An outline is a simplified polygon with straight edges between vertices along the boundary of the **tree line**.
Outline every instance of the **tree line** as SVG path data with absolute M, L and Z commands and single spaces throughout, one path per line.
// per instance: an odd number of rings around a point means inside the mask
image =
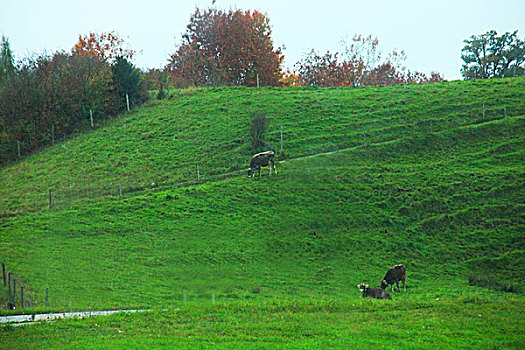
M 320 53 L 311 48 L 292 69 L 283 70 L 284 48 L 274 46 L 269 18 L 259 11 L 225 10 L 214 9 L 197 10 L 192 14 L 181 41 L 164 67 L 143 72 L 131 64 L 135 51 L 126 47 L 124 40 L 114 32 L 79 36 L 78 41 L 69 52 L 59 52 L 26 58 L 16 64 L 7 38 L 3 36 L 0 49 L 0 163 L 17 158 L 17 151 L 26 154 L 53 141 L 55 137 L 69 135 L 87 125 L 93 114 L 100 120 L 124 111 L 128 101 L 135 106 L 146 100 L 147 90 L 158 89 L 157 99 L 165 97 L 164 89 L 197 86 L 280 86 L 359 87 L 363 86 L 437 82 L 445 79 L 437 71 L 428 76 L 421 72 L 408 70 L 404 65 L 406 52 L 395 50 L 385 55 L 381 52 L 378 37 L 355 35 L 351 40 L 343 40 L 338 51 Z M 493 30 L 481 35 L 475 35 L 464 41 L 462 74 L 465 79 L 518 76 L 524 75 L 525 45 L 516 32 L 499 35 Z
M 126 108 L 126 96 L 133 106 L 142 103 L 146 97 L 146 91 L 141 72 L 129 60 L 134 52 L 123 50 L 119 37 L 114 33 L 98 35 L 79 36 L 79 41 L 70 52 L 59 52 L 27 58 L 16 65 L 7 38 L 3 37 L 1 45 L 0 59 L 2 68 L 0 86 L 0 162 L 16 159 L 19 153 L 27 154 L 54 141 L 55 137 L 63 137 L 78 131 L 89 123 L 94 114 L 97 121 L 117 114 Z

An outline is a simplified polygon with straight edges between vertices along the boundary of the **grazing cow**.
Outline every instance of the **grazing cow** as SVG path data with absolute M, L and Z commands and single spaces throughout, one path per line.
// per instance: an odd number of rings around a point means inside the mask
M 255 172 L 258 171 L 261 177 L 261 166 L 269 166 L 270 170 L 270 176 L 272 171 L 272 166 L 276 175 L 277 174 L 274 157 L 274 151 L 269 151 L 256 154 L 252 157 L 248 174 L 249 177 L 255 177 Z
M 394 289 L 394 282 L 397 286 L 398 292 L 401 292 L 399 286 L 399 281 L 402 281 L 404 290 L 406 293 L 406 267 L 403 265 L 397 265 L 392 267 L 388 270 L 381 283 L 381 288 L 385 290 L 388 285 L 391 285 L 392 291 L 393 293 Z
M 364 283 L 361 283 L 363 284 L 357 286 L 361 292 L 363 297 L 369 297 L 379 299 L 392 299 L 388 292 L 387 292 L 383 289 L 370 287 Z

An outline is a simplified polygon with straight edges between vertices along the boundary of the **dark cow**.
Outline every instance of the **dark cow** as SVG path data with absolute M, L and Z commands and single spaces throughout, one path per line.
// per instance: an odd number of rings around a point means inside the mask
M 398 292 L 401 292 L 399 286 L 399 281 L 402 281 L 404 290 L 406 293 L 406 267 L 403 265 L 397 265 L 392 267 L 388 270 L 381 283 L 381 288 L 385 290 L 388 285 L 391 285 L 392 291 L 394 291 L 394 282 L 397 286 Z
M 370 287 L 364 283 L 361 283 L 363 284 L 357 286 L 361 292 L 363 297 L 369 297 L 379 299 L 392 299 L 388 292 L 387 292 L 383 289 Z
M 249 177 L 255 176 L 255 172 L 258 171 L 261 177 L 261 166 L 269 166 L 270 170 L 270 176 L 272 171 L 272 166 L 276 175 L 277 173 L 275 165 L 274 152 L 272 151 L 268 151 L 260 153 L 254 155 L 251 160 L 250 167 L 248 174 Z

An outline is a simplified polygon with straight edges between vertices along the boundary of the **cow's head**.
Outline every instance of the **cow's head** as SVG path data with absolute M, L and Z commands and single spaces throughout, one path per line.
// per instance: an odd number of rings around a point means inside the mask
M 381 288 L 383 289 L 387 289 L 385 288 L 389 285 L 388 284 L 386 280 L 382 280 L 381 284 Z
M 359 289 L 361 293 L 363 293 L 370 287 L 364 283 L 361 284 L 356 286 L 359 288 Z

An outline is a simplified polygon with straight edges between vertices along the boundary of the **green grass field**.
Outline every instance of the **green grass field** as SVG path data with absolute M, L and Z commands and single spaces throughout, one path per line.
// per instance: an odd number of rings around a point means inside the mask
M 525 257 L 524 204 L 525 78 L 356 89 L 264 89 L 232 88 L 180 90 L 168 101 L 156 102 L 0 169 L 1 259 L 26 287 L 26 294 L 36 305 L 24 312 L 44 312 L 45 289 L 49 288 L 50 310 L 153 309 L 147 313 L 72 320 L 14 328 L 3 325 L 0 343 L 9 348 L 211 347 L 216 348 L 402 348 L 523 348 L 525 344 L 524 289 Z M 249 137 L 250 120 L 263 113 L 270 121 L 265 140 L 279 154 L 279 126 L 284 125 L 285 162 L 278 164 L 279 175 L 248 179 L 245 172 L 252 152 Z M 401 263 L 407 265 L 407 294 L 394 293 L 392 301 L 362 299 L 356 285 L 362 282 L 378 287 L 388 267 Z M 50 187 L 53 195 L 53 209 L 48 208 Z

